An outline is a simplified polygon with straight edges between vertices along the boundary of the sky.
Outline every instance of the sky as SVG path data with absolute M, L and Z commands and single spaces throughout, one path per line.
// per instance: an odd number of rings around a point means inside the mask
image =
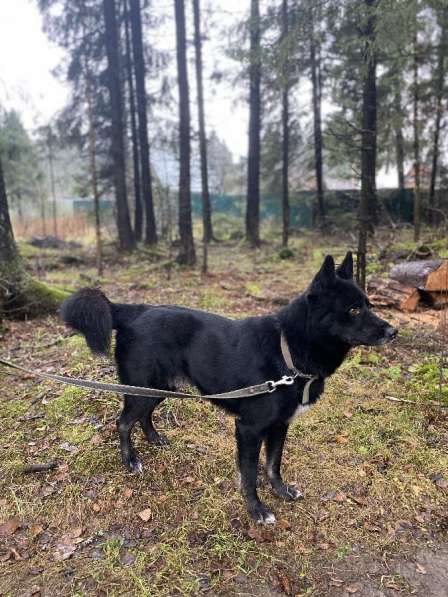
M 47 122 L 56 112 L 62 108 L 67 98 L 67 90 L 51 73 L 60 61 L 63 54 L 57 47 L 50 43 L 42 30 L 42 20 L 35 4 L 29 0 L 0 0 L 0 103 L 9 108 L 15 108 L 20 112 L 26 127 L 32 129 Z
M 63 56 L 63 51 L 49 41 L 42 29 L 42 19 L 34 0 L 0 0 L 0 103 L 8 108 L 15 108 L 20 112 L 26 127 L 30 130 L 49 121 L 64 105 L 68 97 L 68 89 L 50 73 L 58 66 Z M 217 130 L 219 136 L 225 140 L 236 157 L 245 153 L 247 148 L 247 109 L 242 105 L 234 106 L 235 95 L 230 87 L 226 89 L 221 86 L 219 93 L 212 96 L 207 89 L 208 126 Z M 215 3 L 225 6 L 225 12 L 236 16 L 244 14 L 247 1 L 233 0 L 215 0 Z M 154 40 L 162 48 L 174 52 L 174 29 L 165 28 L 158 39 Z M 217 48 L 204 48 L 204 59 L 212 65 Z M 195 75 L 190 68 L 190 76 Z M 196 116 L 192 107 L 192 117 Z M 166 0 L 167 7 L 170 1 Z
M 21 114 L 25 125 L 30 131 L 48 122 L 66 103 L 69 93 L 64 84 L 53 76 L 52 72 L 62 59 L 63 51 L 49 41 L 42 29 L 42 20 L 34 0 L 0 0 L 0 104 L 8 108 L 16 108 Z M 208 129 L 213 128 L 226 143 L 236 159 L 247 153 L 247 132 L 248 112 L 245 103 L 237 100 L 242 96 L 241 89 L 235 89 L 229 84 L 214 86 L 205 84 L 205 93 Z M 213 12 L 215 21 L 221 26 L 245 15 L 249 8 L 249 0 L 213 0 Z M 217 66 L 228 71 L 235 67 L 230 61 L 223 58 L 221 47 L 227 40 L 215 35 L 210 37 L 204 46 L 204 60 L 209 70 Z M 152 42 L 174 54 L 174 26 L 167 25 Z M 380 185 L 394 185 L 396 175 L 382 172 L 377 180 Z M 309 102 L 305 94 L 301 94 L 301 105 L 297 108 L 303 112 Z M 166 11 L 171 11 L 171 0 L 165 0 Z M 192 108 L 192 118 L 196 117 L 193 95 Z M 194 72 L 190 67 L 190 76 L 194 81 Z

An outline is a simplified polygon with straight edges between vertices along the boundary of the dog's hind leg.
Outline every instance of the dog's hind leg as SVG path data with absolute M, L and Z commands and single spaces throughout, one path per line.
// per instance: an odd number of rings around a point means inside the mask
M 165 446 L 169 445 L 169 440 L 164 436 L 158 433 L 154 427 L 152 419 L 152 414 L 155 409 L 165 398 L 141 398 L 145 401 L 144 405 L 145 409 L 143 415 L 139 419 L 140 424 L 145 435 L 149 443 L 159 446 Z
M 293 485 L 285 484 L 281 476 L 281 463 L 284 445 L 288 429 L 288 425 L 282 423 L 278 423 L 270 427 L 265 438 L 266 460 L 267 476 L 276 495 L 283 499 L 290 501 L 298 499 L 302 497 L 302 493 Z
M 246 501 L 248 511 L 252 518 L 257 522 L 267 524 L 271 524 L 275 522 L 275 516 L 259 499 L 256 488 L 258 468 L 259 456 L 263 438 L 260 432 L 247 425 L 244 425 L 240 420 L 236 420 L 237 459 L 238 466 L 241 476 L 241 491 Z

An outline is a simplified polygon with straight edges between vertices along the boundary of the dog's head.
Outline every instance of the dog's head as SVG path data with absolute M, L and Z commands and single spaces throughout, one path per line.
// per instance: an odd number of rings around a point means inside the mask
M 372 312 L 370 304 L 366 295 L 356 284 L 353 279 L 353 260 L 352 253 L 348 252 L 342 263 L 336 269 L 333 256 L 326 256 L 321 268 L 313 280 L 306 294 L 309 307 L 310 317 L 309 321 L 313 335 L 337 338 L 346 344 L 353 346 L 363 345 L 370 346 L 382 345 L 396 337 L 398 331 L 387 322 L 378 317 Z

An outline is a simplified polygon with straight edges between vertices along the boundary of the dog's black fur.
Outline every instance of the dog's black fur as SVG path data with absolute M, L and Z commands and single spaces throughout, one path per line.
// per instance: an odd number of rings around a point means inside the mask
M 372 313 L 366 296 L 353 281 L 353 256 L 349 252 L 336 271 L 333 258 L 328 256 L 306 292 L 275 314 L 234 321 L 211 313 L 175 306 L 113 304 L 97 289 L 84 289 L 77 292 L 64 302 L 61 309 L 62 319 L 70 326 L 84 335 L 93 352 L 108 353 L 113 328 L 117 330 L 115 355 L 120 381 L 125 384 L 174 390 L 177 380 L 188 380 L 204 394 L 221 393 L 270 380 L 276 380 L 289 373 L 280 349 L 280 332 L 285 334 L 296 368 L 319 377 L 311 384 L 309 404 L 315 403 L 324 389 L 324 380 L 340 366 L 352 346 L 361 345 L 380 345 L 396 336 L 396 330 Z M 275 493 L 286 500 L 297 499 L 301 494 L 296 488 L 283 482 L 280 470 L 283 449 L 289 423 L 300 406 L 306 380 L 298 378 L 293 386 L 281 386 L 274 393 L 237 400 L 212 400 L 218 405 L 236 416 L 237 465 L 241 476 L 241 487 L 250 515 L 259 522 L 273 522 L 276 518 L 258 498 L 256 487 L 258 463 L 261 446 L 265 444 L 268 477 Z M 142 466 L 131 441 L 131 430 L 138 421 L 150 443 L 163 444 L 167 441 L 157 433 L 152 424 L 152 412 L 162 399 L 125 396 L 123 410 L 117 422 L 123 463 L 130 471 L 141 472 Z

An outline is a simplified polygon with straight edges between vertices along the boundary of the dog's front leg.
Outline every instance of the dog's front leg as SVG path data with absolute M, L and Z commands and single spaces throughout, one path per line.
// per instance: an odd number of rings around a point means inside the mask
M 259 500 L 256 488 L 259 458 L 262 441 L 262 434 L 258 431 L 247 425 L 242 424 L 238 419 L 236 425 L 237 461 L 241 478 L 241 491 L 246 501 L 248 512 L 255 521 L 260 523 L 271 524 L 275 522 L 275 515 Z
M 274 491 L 279 497 L 288 501 L 295 500 L 301 498 L 302 494 L 295 486 L 285 484 L 281 476 L 281 463 L 284 445 L 288 429 L 288 425 L 283 423 L 278 423 L 270 427 L 265 438 L 266 460 L 267 474 Z

